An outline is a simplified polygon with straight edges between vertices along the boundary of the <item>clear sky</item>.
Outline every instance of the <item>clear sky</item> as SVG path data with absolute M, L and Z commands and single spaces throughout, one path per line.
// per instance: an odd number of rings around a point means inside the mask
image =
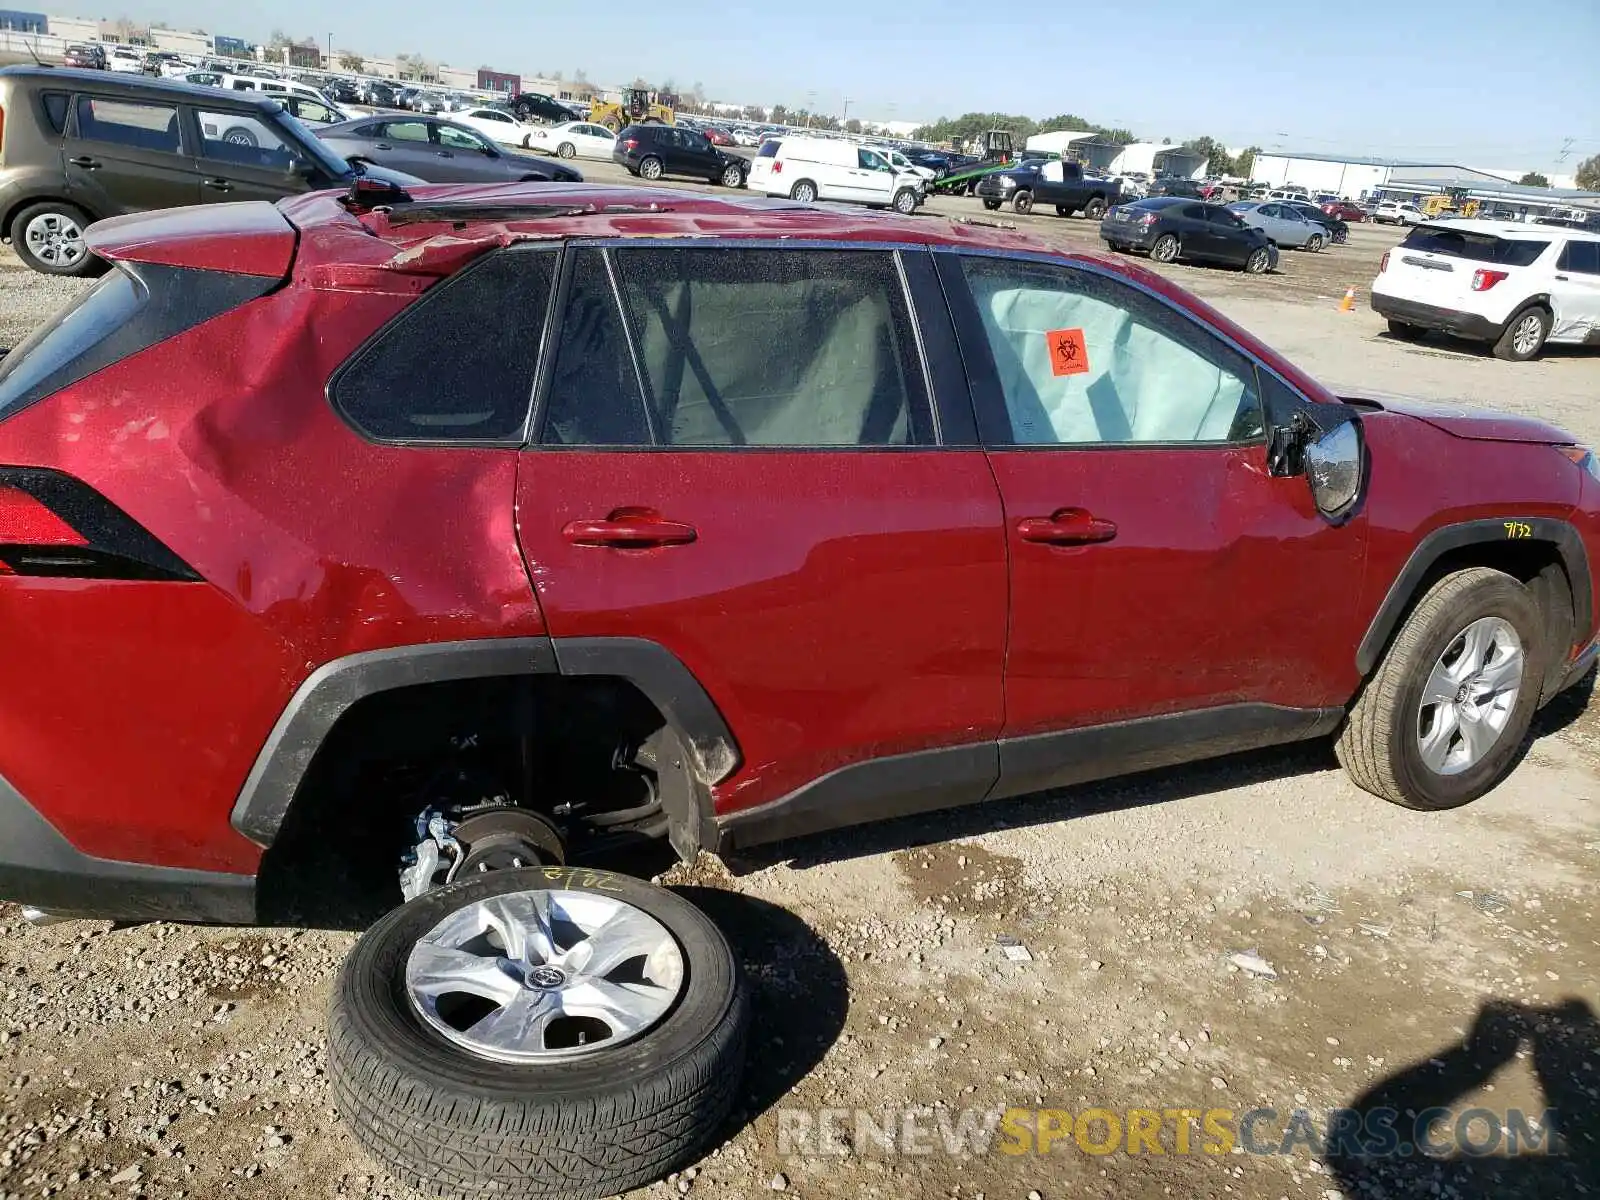
M 838 114 L 849 96 L 851 114 L 874 120 L 927 120 L 972 110 L 1022 112 L 1037 118 L 1069 112 L 1155 140 L 1210 135 L 1236 148 L 1253 143 L 1269 149 L 1431 157 L 1473 165 L 1554 170 L 1567 138 L 1574 144 L 1562 170 L 1600 151 L 1600 0 L 1386 0 L 1342 4 L 1316 0 L 1102 0 L 1092 3 L 997 3 L 992 0 L 810 0 L 798 4 L 679 0 L 658 4 L 536 4 L 523 0 L 460 0 L 447 4 L 402 0 L 278 0 L 128 0 L 128 16 L 262 41 L 272 28 L 373 55 L 416 52 L 458 67 L 573 73 L 578 68 L 599 83 L 671 79 L 682 88 L 699 80 L 712 100 L 806 106 Z

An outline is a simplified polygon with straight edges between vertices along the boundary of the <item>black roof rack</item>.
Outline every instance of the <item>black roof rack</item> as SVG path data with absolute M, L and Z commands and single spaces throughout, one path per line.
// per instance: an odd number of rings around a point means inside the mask
M 508 202 L 461 201 L 430 204 L 414 202 L 409 194 L 389 183 L 398 195 L 392 198 L 376 198 L 369 202 L 355 200 L 356 187 L 363 181 L 358 179 L 346 201 L 347 207 L 369 210 L 384 205 L 390 225 L 442 222 L 463 223 L 470 221 L 529 221 L 604 214 L 655 214 L 673 211 L 670 207 L 653 202 L 647 205 L 591 203 Z

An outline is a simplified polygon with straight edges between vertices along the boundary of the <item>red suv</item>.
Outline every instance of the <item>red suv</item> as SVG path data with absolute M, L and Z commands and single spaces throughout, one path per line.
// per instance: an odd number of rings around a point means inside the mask
M 1205 304 L 1125 260 L 1056 252 L 1017 234 L 790 204 L 584 185 L 428 188 L 411 195 L 361 183 L 354 192 L 118 218 L 91 227 L 89 246 L 117 268 L 6 358 L 0 372 L 0 595 L 10 684 L 0 699 L 0 893 L 52 912 L 235 922 L 254 920 L 257 876 L 281 863 L 319 804 L 338 828 L 393 814 L 405 904 L 368 931 L 341 981 L 329 1038 L 337 1097 L 369 1148 L 410 1182 L 444 1195 L 505 1194 L 608 1194 L 665 1172 L 714 1129 L 733 1097 L 745 1014 L 734 960 L 710 923 L 673 895 L 570 861 L 643 839 L 665 839 L 683 856 L 1329 734 L 1357 784 L 1400 805 L 1443 810 L 1480 796 L 1512 770 L 1535 711 L 1595 661 L 1594 566 L 1600 495 L 1595 457 L 1559 429 L 1529 418 L 1337 396 Z M 441 1158 L 419 1127 L 476 1148 Z M 642 1152 L 635 1125 L 666 1130 Z

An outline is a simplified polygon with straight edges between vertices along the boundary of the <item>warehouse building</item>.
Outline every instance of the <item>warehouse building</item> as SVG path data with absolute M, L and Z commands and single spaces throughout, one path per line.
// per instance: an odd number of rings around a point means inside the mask
M 1088 168 L 1112 177 L 1141 172 L 1147 175 L 1189 179 L 1199 178 L 1207 164 L 1205 156 L 1185 147 L 1147 142 L 1121 143 L 1102 141 L 1094 133 L 1085 131 L 1055 131 L 1031 136 L 1026 141 L 1026 150 L 1052 154 L 1082 162 Z
M 1520 173 L 1503 170 L 1491 171 L 1434 161 L 1302 153 L 1289 154 L 1261 153 L 1255 158 L 1252 180 L 1277 188 L 1295 185 L 1312 193 L 1328 192 L 1357 201 L 1386 198 L 1411 199 L 1441 192 L 1457 191 L 1486 202 L 1501 201 L 1540 210 L 1572 206 L 1584 208 L 1600 202 L 1600 195 L 1571 188 L 1536 188 L 1513 183 Z

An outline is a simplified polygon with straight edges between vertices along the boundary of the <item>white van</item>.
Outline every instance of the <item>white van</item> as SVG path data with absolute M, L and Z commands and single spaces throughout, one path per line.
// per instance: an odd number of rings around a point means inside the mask
M 327 97 L 316 88 L 298 82 L 250 76 L 223 74 L 216 86 L 225 90 L 254 92 L 277 96 L 292 95 L 327 103 Z
M 747 187 L 770 196 L 785 196 L 803 202 L 822 200 L 858 202 L 877 207 L 891 207 L 905 216 L 915 212 L 925 199 L 924 181 L 914 173 L 898 171 L 880 152 L 842 140 L 800 136 L 785 136 L 763 142 L 752 162 Z

